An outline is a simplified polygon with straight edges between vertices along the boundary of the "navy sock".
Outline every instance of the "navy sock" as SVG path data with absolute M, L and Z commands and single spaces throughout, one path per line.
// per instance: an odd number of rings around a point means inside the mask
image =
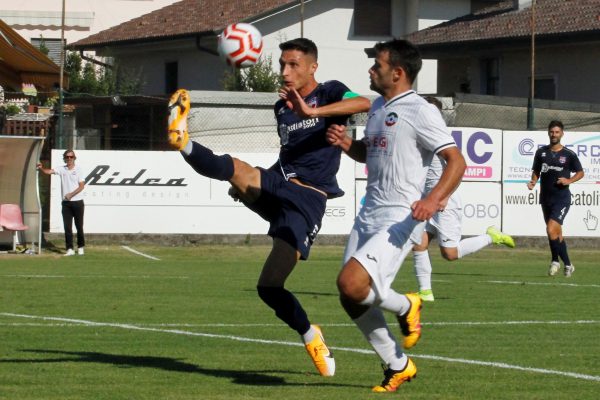
M 193 142 L 193 149 L 190 155 L 182 154 L 184 158 L 192 167 L 196 172 L 209 178 L 223 181 L 227 181 L 232 178 L 234 171 L 233 160 L 231 156 L 227 154 L 219 156 L 215 155 L 212 151 L 196 142 Z
M 559 240 L 557 239 L 554 240 L 548 239 L 551 252 L 552 262 L 558 262 L 559 260 Z
M 568 254 L 566 242 L 564 240 L 560 242 L 559 241 L 558 249 L 558 253 L 563 262 L 565 266 L 567 265 L 571 265 L 571 263 Z
M 301 335 L 304 335 L 310 328 L 310 323 L 306 313 L 294 295 L 282 287 L 273 287 L 257 286 L 259 297 L 270 307 L 275 310 L 276 316 Z

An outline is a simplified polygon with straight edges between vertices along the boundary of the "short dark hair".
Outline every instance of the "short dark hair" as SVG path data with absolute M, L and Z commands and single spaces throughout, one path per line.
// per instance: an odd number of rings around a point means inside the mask
M 438 110 L 442 111 L 443 105 L 441 101 L 435 97 L 433 96 L 423 96 L 423 97 L 428 103 L 432 104 L 438 108 Z
M 563 123 L 559 120 L 553 120 L 549 123 L 548 127 L 548 131 L 555 127 L 559 127 L 560 129 L 564 131 L 564 127 Z
M 390 65 L 395 68 L 400 67 L 405 71 L 410 82 L 413 83 L 422 67 L 422 59 L 419 51 L 416 46 L 407 40 L 399 39 L 394 39 L 389 41 L 377 43 L 372 49 L 366 49 L 365 51 L 369 57 L 374 57 L 383 52 L 388 52 Z
M 318 61 L 318 51 L 317 47 L 315 43 L 309 39 L 303 38 L 297 38 L 281 43 L 279 46 L 280 50 L 284 51 L 289 50 L 298 50 L 308 55 L 312 55 Z

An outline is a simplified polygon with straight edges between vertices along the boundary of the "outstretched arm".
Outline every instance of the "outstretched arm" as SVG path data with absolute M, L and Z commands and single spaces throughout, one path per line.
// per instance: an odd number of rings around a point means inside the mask
M 314 108 L 307 105 L 301 95 L 294 88 L 282 87 L 279 92 L 279 96 L 286 101 L 287 106 L 303 118 L 328 117 L 351 115 L 356 113 L 367 112 L 370 107 L 370 101 L 366 98 L 361 96 L 349 98 L 333 103 Z
M 43 168 L 43 164 L 42 163 L 38 163 L 36 166 L 37 169 L 45 174 L 50 175 L 54 173 L 54 170 L 50 168 L 46 169 L 47 168 Z

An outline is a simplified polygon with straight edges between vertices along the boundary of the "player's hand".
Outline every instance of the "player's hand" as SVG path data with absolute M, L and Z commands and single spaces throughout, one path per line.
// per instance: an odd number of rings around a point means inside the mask
M 345 125 L 331 124 L 326 132 L 326 139 L 329 144 L 333 146 L 343 147 L 347 142 L 349 138 L 347 135 Z
M 530 180 L 527 184 L 527 186 L 529 190 L 533 190 L 534 186 L 535 187 L 536 184 L 537 183 L 532 180 Z
M 285 100 L 287 107 L 293 110 L 297 114 L 301 117 L 306 118 L 310 118 L 314 116 L 316 109 L 308 106 L 302 97 L 295 88 L 291 87 L 282 87 L 279 91 L 279 97 Z
M 228 191 L 228 195 L 235 201 L 237 202 L 241 201 L 239 194 L 239 192 L 232 186 L 231 186 Z
M 411 205 L 412 213 L 413 218 L 419 221 L 425 221 L 431 218 L 438 210 L 441 204 L 428 198 L 424 198 L 415 202 Z
M 569 179 L 564 177 L 559 177 L 556 183 L 559 185 L 566 186 L 568 186 L 570 183 Z

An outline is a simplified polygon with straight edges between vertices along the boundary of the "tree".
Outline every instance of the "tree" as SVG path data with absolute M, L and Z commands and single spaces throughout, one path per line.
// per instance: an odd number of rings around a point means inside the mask
M 272 70 L 272 57 L 270 56 L 261 57 L 257 63 L 253 66 L 245 69 L 235 69 L 225 72 L 222 82 L 225 91 L 240 91 L 263 92 L 275 92 L 281 85 L 281 80 L 279 74 Z
M 46 55 L 50 54 L 49 53 L 49 49 L 46 45 L 46 43 L 42 35 L 40 33 L 39 51 Z
M 107 67 L 95 64 L 88 61 L 84 63 L 82 58 L 78 52 L 67 52 L 65 66 L 65 71 L 69 76 L 69 93 L 83 93 L 93 95 L 130 95 L 140 93 L 144 83 L 141 70 L 137 71 L 133 69 L 122 67 L 117 64 Z

